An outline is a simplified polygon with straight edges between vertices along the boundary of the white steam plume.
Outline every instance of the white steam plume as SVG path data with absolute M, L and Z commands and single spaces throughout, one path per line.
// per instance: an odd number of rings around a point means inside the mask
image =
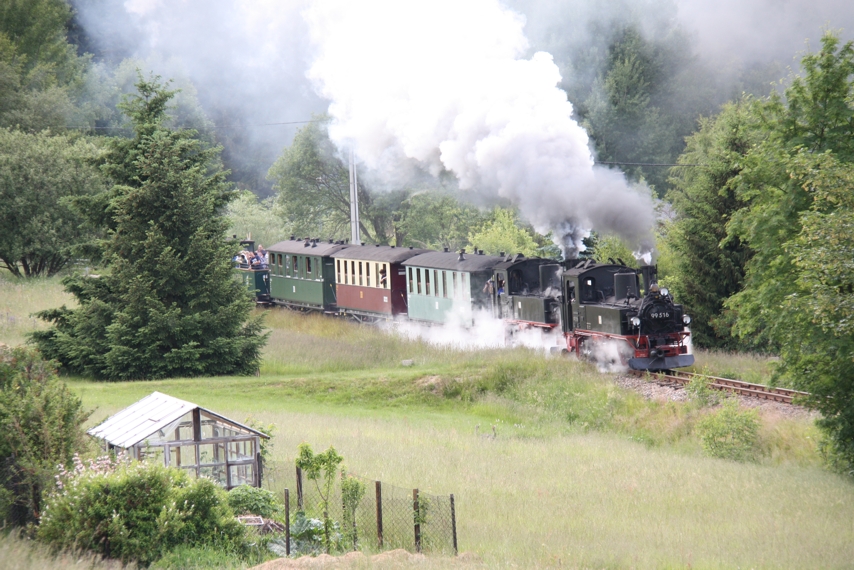
M 578 249 L 583 227 L 618 234 L 641 249 L 650 249 L 654 216 L 650 196 L 629 186 L 621 172 L 594 167 L 586 133 L 572 117 L 572 106 L 558 86 L 560 74 L 550 55 L 541 51 L 523 60 L 528 43 L 523 31 L 524 18 L 493 0 L 437 0 L 420 4 L 390 0 L 345 1 L 332 0 L 316 3 L 304 13 L 317 51 L 309 73 L 320 95 L 332 101 L 330 136 L 341 148 L 352 147 L 369 168 L 392 171 L 414 162 L 435 175 L 448 170 L 457 177 L 460 187 L 512 201 L 539 232 L 553 230 L 569 257 Z

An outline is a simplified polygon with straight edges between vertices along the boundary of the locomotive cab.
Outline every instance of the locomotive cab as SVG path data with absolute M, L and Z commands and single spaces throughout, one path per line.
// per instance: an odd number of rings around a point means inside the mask
M 638 270 L 619 264 L 598 264 L 590 260 L 578 263 L 562 274 L 562 292 L 563 332 L 567 339 L 567 349 L 582 354 L 593 354 L 595 345 L 615 342 L 629 367 L 640 370 L 659 370 L 693 365 L 694 358 L 689 353 L 684 340 L 691 334 L 684 329 L 690 321 L 683 313 L 682 306 L 674 303 L 666 289 L 660 289 L 655 283 L 655 266 L 646 266 Z

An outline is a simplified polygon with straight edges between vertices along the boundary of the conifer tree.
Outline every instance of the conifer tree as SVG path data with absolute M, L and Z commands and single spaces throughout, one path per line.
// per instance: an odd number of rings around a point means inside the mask
M 690 166 L 672 169 L 670 197 L 677 219 L 667 228 L 665 239 L 673 254 L 675 278 L 673 285 L 679 300 L 687 307 L 694 319 L 692 333 L 695 343 L 703 347 L 736 348 L 738 341 L 731 336 L 731 322 L 723 308 L 724 300 L 741 290 L 746 263 L 751 257 L 750 249 L 736 236 L 727 237 L 726 225 L 732 214 L 744 205 L 736 196 L 730 182 L 740 173 L 744 156 L 762 135 L 752 115 L 753 100 L 749 98 L 725 106 L 716 118 L 701 118 L 699 130 L 687 139 L 687 146 L 678 163 Z
M 139 80 L 137 95 L 126 100 L 121 108 L 130 117 L 136 133 L 133 138 L 114 140 L 102 168 L 114 184 L 109 192 L 85 204 L 89 217 L 108 231 L 101 248 L 107 270 L 98 278 L 78 276 L 65 279 L 66 289 L 76 297 L 79 307 L 44 311 L 38 316 L 54 323 L 52 328 L 32 334 L 32 339 L 47 357 L 57 360 L 71 371 L 105 379 L 148 379 L 181 376 L 249 374 L 258 368 L 261 348 L 266 341 L 259 318 L 249 318 L 253 301 L 232 275 L 231 261 L 235 246 L 224 239 L 227 226 L 222 210 L 236 196 L 218 160 L 220 148 L 206 148 L 195 136 L 195 131 L 171 131 L 163 126 L 166 108 L 175 91 L 167 91 L 156 78 Z

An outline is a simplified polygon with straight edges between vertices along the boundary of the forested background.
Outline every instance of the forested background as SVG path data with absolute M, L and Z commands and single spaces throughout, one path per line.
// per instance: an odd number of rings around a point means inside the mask
M 770 353 L 781 356 L 780 372 L 812 394 L 842 460 L 854 460 L 854 413 L 844 408 L 854 394 L 854 75 L 854 16 L 844 4 L 820 3 L 809 11 L 797 4 L 780 10 L 760 1 L 749 9 L 727 2 L 716 12 L 703 12 L 695 3 L 658 1 L 550 3 L 519 0 L 510 4 L 527 16 L 531 50 L 549 50 L 562 73 L 561 87 L 574 106 L 575 117 L 588 133 L 597 161 L 622 171 L 632 182 L 648 187 L 657 200 L 656 247 L 661 278 L 693 317 L 696 346 Z M 117 184 L 111 154 L 140 130 L 120 107 L 141 81 L 159 74 L 174 93 L 157 128 L 190 133 L 206 157 L 203 163 L 240 194 L 222 202 L 231 226 L 226 232 L 270 244 L 292 235 L 342 239 L 349 236 L 349 181 L 346 161 L 327 134 L 326 103 L 316 95 L 302 73 L 309 49 L 305 31 L 297 25 L 301 2 L 280 10 L 243 13 L 229 2 L 123 2 L 102 0 L 4 0 L 0 11 L 0 263 L 15 278 L 48 276 L 99 264 L 98 246 L 112 230 L 85 210 Z M 539 235 L 509 203 L 487 202 L 459 192 L 451 175 L 417 176 L 389 188 L 360 172 L 361 235 L 366 242 L 435 248 L 469 248 L 559 257 L 551 235 Z M 632 258 L 630 245 L 592 229 L 584 256 Z M 248 23 L 267 15 L 276 40 L 248 34 Z

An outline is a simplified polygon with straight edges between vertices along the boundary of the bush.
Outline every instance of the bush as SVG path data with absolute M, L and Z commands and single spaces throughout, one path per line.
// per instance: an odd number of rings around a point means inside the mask
M 720 400 L 720 393 L 709 386 L 712 382 L 704 370 L 704 375 L 694 375 L 686 387 L 689 397 L 700 407 L 705 407 L 718 404 Z
M 759 420 L 756 410 L 750 410 L 740 411 L 736 398 L 731 398 L 724 401 L 719 411 L 708 415 L 698 422 L 697 431 L 701 439 L 703 447 L 710 456 L 739 461 L 753 459 L 758 442 Z
M 228 503 L 232 510 L 238 515 L 251 514 L 267 518 L 278 519 L 282 514 L 283 506 L 277 499 L 275 494 L 271 491 L 246 485 L 241 485 L 231 490 L 228 494 Z
M 135 561 L 146 566 L 177 546 L 190 547 L 208 545 L 225 551 L 241 552 L 245 549 L 245 528 L 234 519 L 233 513 L 227 504 L 225 491 L 207 478 L 192 479 L 184 471 L 153 464 L 94 461 L 85 467 L 78 459 L 75 471 L 59 478 L 59 488 L 48 496 L 37 536 L 57 549 L 82 549 L 127 562 Z
M 89 414 L 84 412 L 81 400 L 56 376 L 54 364 L 43 360 L 37 351 L 25 347 L 9 348 L 0 345 L 0 525 L 5 521 L 21 526 L 38 521 L 42 490 L 51 486 L 58 464 L 69 465 L 75 453 L 83 449 L 85 442 L 82 426 Z

